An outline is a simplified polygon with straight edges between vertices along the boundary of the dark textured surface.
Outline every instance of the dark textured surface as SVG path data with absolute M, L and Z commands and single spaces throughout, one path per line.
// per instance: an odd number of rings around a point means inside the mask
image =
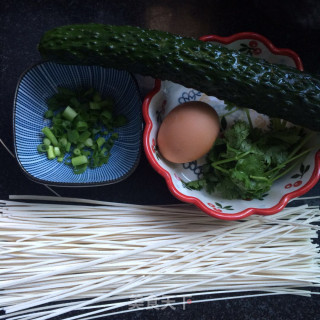
M 12 128 L 12 107 L 15 88 L 21 72 L 40 59 L 37 49 L 37 44 L 42 34 L 49 29 L 65 24 L 84 23 L 90 22 L 121 25 L 127 24 L 170 31 L 183 35 L 196 37 L 206 34 L 214 34 L 225 36 L 244 31 L 253 31 L 268 37 L 276 46 L 290 48 L 300 55 L 306 71 L 320 74 L 320 4 L 318 0 L 298 1 L 228 1 L 224 0 L 204 1 L 119 1 L 61 1 L 33 0 L 35 1 L 9 1 L 2 4 L 0 16 L 1 22 L 1 39 L 0 137 L 13 151 Z M 253 298 L 189 305 L 184 309 L 177 306 L 175 311 L 168 307 L 163 310 L 153 310 L 109 317 L 105 319 L 115 320 L 132 319 L 197 319 L 201 320 L 228 319 L 291 319 L 320 319 L 320 299 L 318 295 L 311 298 L 291 296 L 276 296 L 265 298 Z M 148 203 L 153 204 L 178 202 L 168 190 L 163 179 L 149 165 L 143 154 L 140 163 L 134 174 L 121 183 L 105 187 L 76 189 L 55 188 L 62 196 L 72 196 L 130 203 Z M 43 186 L 31 182 L 22 174 L 15 161 L 4 148 L 0 146 L 1 171 L 0 180 L 0 199 L 7 198 L 9 194 L 36 194 L 51 195 L 50 191 Z M 320 183 L 307 195 L 319 195 Z

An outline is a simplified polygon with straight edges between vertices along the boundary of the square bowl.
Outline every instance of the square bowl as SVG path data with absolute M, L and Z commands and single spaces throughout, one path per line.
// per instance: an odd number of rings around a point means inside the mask
M 141 106 L 142 102 L 138 86 L 133 76 L 128 72 L 94 66 L 63 65 L 50 62 L 42 62 L 33 66 L 23 73 L 18 83 L 15 95 L 13 113 L 14 144 L 16 159 L 23 172 L 33 181 L 44 184 L 58 186 L 94 186 L 110 184 L 122 181 L 132 174 L 139 162 L 141 150 L 142 124 Z M 115 113 L 124 115 L 127 119 L 127 124 L 114 130 L 118 133 L 118 138 L 111 150 L 111 154 L 108 162 L 100 167 L 93 169 L 89 168 L 81 174 L 75 174 L 71 167 L 54 160 L 48 160 L 46 156 L 37 152 L 37 146 L 42 143 L 41 129 L 46 126 L 50 126 L 50 120 L 43 118 L 47 108 L 47 100 L 56 93 L 59 86 L 73 90 L 81 88 L 94 88 L 103 96 L 113 97 Z
M 320 151 L 316 149 L 308 154 L 295 168 L 273 184 L 269 192 L 265 193 L 261 199 L 250 199 L 246 200 L 232 199 L 226 199 L 217 192 L 210 194 L 204 190 L 193 190 L 187 187 L 184 183 L 202 178 L 202 167 L 205 162 L 205 157 L 189 163 L 178 164 L 172 163 L 163 158 L 157 149 L 157 136 L 158 130 L 163 120 L 170 111 L 178 105 L 190 101 L 202 101 L 213 107 L 220 116 L 226 113 L 224 101 L 218 99 L 191 88 L 187 88 L 179 84 L 168 81 L 156 80 L 154 89 L 146 96 L 143 105 L 143 115 L 146 123 L 143 140 L 144 148 L 149 162 L 158 173 L 163 176 L 171 193 L 180 200 L 189 203 L 193 203 L 206 213 L 216 218 L 227 220 L 234 220 L 244 218 L 254 214 L 270 215 L 281 211 L 291 199 L 303 195 L 319 182 L 320 174 Z M 272 63 L 282 64 L 304 70 L 301 61 L 297 54 L 290 50 L 277 48 L 267 39 L 259 34 L 246 32 L 227 37 L 221 37 L 213 35 L 203 36 L 200 40 L 213 42 L 258 58 L 262 58 Z M 250 109 L 250 115 L 253 121 L 253 125 L 262 128 L 267 127 L 269 117 Z M 229 125 L 238 119 L 245 120 L 246 116 L 244 112 L 239 110 L 226 118 Z M 310 147 L 320 144 L 320 136 L 318 132 L 310 143 Z

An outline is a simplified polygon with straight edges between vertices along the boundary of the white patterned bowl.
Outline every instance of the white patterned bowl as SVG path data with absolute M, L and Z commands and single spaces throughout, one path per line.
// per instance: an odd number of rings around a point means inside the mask
M 188 189 L 182 181 L 186 182 L 198 179 L 201 175 L 201 167 L 205 162 L 205 157 L 191 163 L 175 164 L 166 161 L 157 150 L 157 133 L 160 125 L 165 116 L 175 107 L 183 102 L 200 100 L 209 104 L 221 115 L 226 113 L 224 102 L 193 89 L 184 87 L 178 84 L 167 81 L 156 80 L 155 86 L 145 99 L 143 105 L 143 115 L 146 123 L 143 141 L 145 152 L 150 163 L 156 171 L 164 177 L 168 187 L 172 194 L 182 201 L 195 204 L 206 213 L 214 217 L 227 220 L 240 219 L 255 214 L 269 215 L 278 212 L 284 208 L 290 200 L 307 192 L 320 180 L 320 151 L 311 152 L 294 170 L 275 182 L 270 191 L 260 199 L 246 200 L 227 200 L 217 193 L 209 194 L 203 190 L 199 191 Z M 255 33 L 242 33 L 227 37 L 220 37 L 211 35 L 202 37 L 202 41 L 210 41 L 222 44 L 232 49 L 239 50 L 274 63 L 283 64 L 303 70 L 302 64 L 296 53 L 287 49 L 277 49 L 267 38 Z M 266 127 L 268 123 L 268 117 L 251 110 L 250 111 L 254 126 Z M 232 123 L 236 119 L 245 119 L 245 114 L 238 110 L 227 119 L 228 123 Z M 311 143 L 311 145 L 320 144 L 320 136 L 319 133 Z
M 142 130 L 141 99 L 138 87 L 133 76 L 127 72 L 95 66 L 62 65 L 51 62 L 44 62 L 35 65 L 26 71 L 21 77 L 17 86 L 14 104 L 14 140 L 16 157 L 20 166 L 25 174 L 34 181 L 40 183 L 59 186 L 94 186 L 114 183 L 124 180 L 134 171 L 140 159 Z M 46 100 L 56 93 L 59 86 L 72 89 L 93 87 L 103 95 L 114 97 L 117 113 L 125 115 L 128 120 L 126 125 L 117 129 L 119 137 L 112 149 L 108 163 L 94 169 L 87 169 L 83 174 L 74 174 L 71 168 L 65 164 L 47 159 L 43 154 L 38 154 L 37 145 L 41 143 L 41 129 L 50 123 L 43 117 L 47 107 Z

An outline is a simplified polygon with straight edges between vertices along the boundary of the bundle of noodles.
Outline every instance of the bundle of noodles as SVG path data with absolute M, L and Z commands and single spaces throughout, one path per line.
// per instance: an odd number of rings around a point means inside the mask
M 56 197 L 12 196 L 10 201 L 2 201 L 0 223 L 0 304 L 5 314 L 0 319 L 23 320 L 32 319 L 43 320 L 61 316 L 70 320 L 96 319 L 103 316 L 160 307 L 169 301 L 174 305 L 185 303 L 182 299 L 187 296 L 192 297 L 192 303 L 247 297 L 288 294 L 310 296 L 320 285 L 319 249 L 312 239 L 317 238 L 319 209 L 305 205 L 286 209 L 271 217 L 253 216 L 240 221 L 226 221 L 213 219 L 190 205 L 149 206 L 102 202 L 89 200 Z M 76 317 L 70 316 L 69 311 L 78 310 Z M 210 299 L 200 299 L 205 295 L 210 295 Z

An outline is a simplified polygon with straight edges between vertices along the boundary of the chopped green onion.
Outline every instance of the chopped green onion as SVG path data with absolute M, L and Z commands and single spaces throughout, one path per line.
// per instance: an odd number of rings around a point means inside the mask
M 61 156 L 61 152 L 59 147 L 54 147 L 54 153 L 56 157 L 57 157 Z
M 78 108 L 80 106 L 80 102 L 79 101 L 76 97 L 72 97 L 70 100 L 70 105 L 71 103 L 74 107 Z
M 68 105 L 62 114 L 64 118 L 70 121 L 71 121 L 78 115 L 76 111 L 69 106 Z
M 49 109 L 49 111 L 48 109 L 45 113 L 45 118 L 49 119 L 53 117 L 54 115 L 53 111 Z
M 62 146 L 66 147 L 68 142 L 66 138 L 64 137 L 62 137 L 59 141 L 59 142 Z
M 81 155 L 81 150 L 79 148 L 75 148 L 73 151 L 74 154 L 78 156 Z
M 81 142 L 77 144 L 76 147 L 76 148 L 83 149 L 85 146 L 85 144 Z
M 84 155 L 80 155 L 76 157 L 73 157 L 71 161 L 73 166 L 75 167 L 80 165 L 88 163 L 88 160 L 86 156 Z
M 112 113 L 110 111 L 106 110 L 104 110 L 101 114 L 102 119 L 108 121 L 112 119 Z
M 91 151 L 87 150 L 83 149 L 85 150 L 82 150 L 82 154 L 88 157 L 91 156 Z
M 54 149 L 52 145 L 51 144 L 48 148 L 47 153 L 47 158 L 50 160 L 54 159 L 56 157 L 54 153 Z
M 47 151 L 49 147 L 48 145 L 44 144 L 39 144 L 37 147 L 37 151 L 41 153 L 47 152 Z
M 71 144 L 68 140 L 66 147 L 66 152 L 69 152 L 71 148 Z
M 99 148 L 104 144 L 106 140 L 104 139 L 106 138 L 100 137 L 97 139 L 97 144 Z
M 118 139 L 119 135 L 117 132 L 116 132 L 112 133 L 112 134 L 110 138 L 115 140 Z
M 79 131 L 83 131 L 87 130 L 88 126 L 87 122 L 83 121 L 78 121 L 76 125 L 77 130 Z
M 101 109 L 100 104 L 99 102 L 94 102 L 92 101 L 89 103 L 90 109 L 97 110 Z
M 84 141 L 85 146 L 90 147 L 94 146 L 93 145 L 93 141 L 92 138 L 87 138 L 89 139 L 86 139 L 85 143 Z
M 81 142 L 85 142 L 91 135 L 92 134 L 88 131 L 85 131 L 81 133 L 78 140 Z
M 94 136 L 100 132 L 102 130 L 95 128 L 93 129 L 92 130 L 92 135 Z
M 54 146 L 58 146 L 58 142 L 55 136 L 52 132 L 50 128 L 48 127 L 44 127 L 42 130 L 42 131 L 45 135 L 51 142 Z
M 56 158 L 58 162 L 63 162 L 67 165 L 73 167 L 75 173 L 83 173 L 88 167 L 93 168 L 100 166 L 108 161 L 110 155 L 110 151 L 114 143 L 114 140 L 118 139 L 118 133 L 114 133 L 114 128 L 126 120 L 123 116 L 114 116 L 113 109 L 115 102 L 111 97 L 102 98 L 101 94 L 93 88 L 75 91 L 65 88 L 58 87 L 56 94 L 48 99 L 48 108 L 44 116 L 51 119 L 52 127 L 46 127 L 41 130 L 44 134 L 43 143 L 37 147 L 39 152 L 47 152 L 48 159 Z M 66 152 L 69 156 L 64 160 Z
M 74 172 L 76 174 L 80 174 L 86 171 L 88 165 L 85 163 L 86 164 L 79 165 L 74 167 L 73 173 Z
M 43 144 L 48 146 L 52 143 L 51 142 L 48 138 L 44 138 L 43 140 Z
M 68 130 L 67 135 L 68 141 L 70 141 L 72 143 L 77 143 L 79 139 L 79 135 L 78 131 L 74 130 Z

